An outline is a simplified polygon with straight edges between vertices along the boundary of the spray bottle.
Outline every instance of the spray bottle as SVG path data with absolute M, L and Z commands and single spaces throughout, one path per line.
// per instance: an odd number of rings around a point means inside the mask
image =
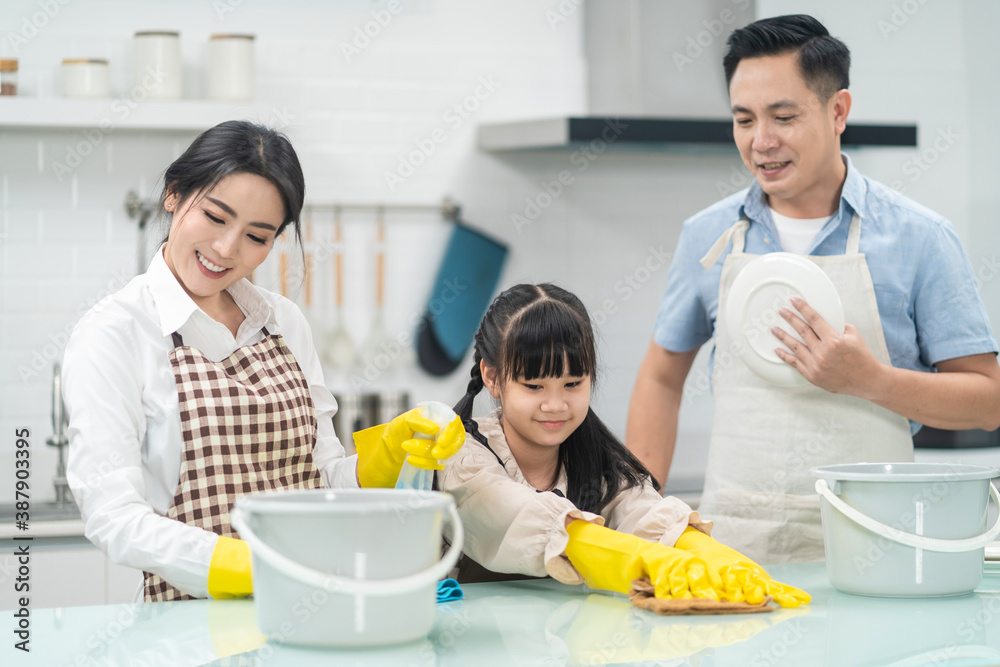
M 412 455 L 408 454 L 402 466 L 395 488 L 400 489 L 408 489 L 430 491 L 432 488 L 434 471 L 421 468 L 414 465 L 409 461 Z M 446 404 L 437 401 L 419 402 L 418 407 L 422 416 L 436 423 L 439 427 L 439 434 L 457 417 L 456 413 Z M 420 439 L 436 440 L 437 436 L 420 433 L 416 433 L 414 437 Z

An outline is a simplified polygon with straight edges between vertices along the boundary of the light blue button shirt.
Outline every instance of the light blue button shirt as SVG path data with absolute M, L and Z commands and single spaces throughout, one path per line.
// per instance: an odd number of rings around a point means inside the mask
M 855 211 L 861 219 L 860 252 L 865 255 L 874 286 L 880 319 L 893 367 L 932 372 L 935 362 L 999 350 L 970 264 L 951 222 L 884 185 L 860 174 L 844 154 L 847 173 L 838 210 L 820 231 L 808 252 L 815 256 L 844 255 L 850 222 Z M 668 275 L 668 284 L 655 325 L 654 341 L 665 349 L 679 353 L 699 347 L 714 336 L 718 310 L 718 293 L 723 263 L 732 249 L 731 242 L 714 266 L 707 271 L 698 263 L 719 236 L 744 215 L 750 220 L 744 251 L 753 255 L 781 251 L 779 237 L 760 185 L 755 181 L 749 188 L 727 197 L 685 221 Z M 911 421 L 914 434 L 921 426 Z

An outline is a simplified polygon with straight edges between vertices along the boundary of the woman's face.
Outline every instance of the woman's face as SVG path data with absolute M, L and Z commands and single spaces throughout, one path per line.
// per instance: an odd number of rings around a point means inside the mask
M 185 290 L 200 307 L 211 306 L 225 289 L 247 276 L 266 259 L 285 214 L 284 206 L 279 191 L 270 181 L 254 174 L 239 173 L 226 176 L 209 192 L 191 194 L 183 203 L 175 193 L 169 193 L 164 206 L 173 216 L 164 257 L 169 268 Z
M 531 447 L 558 447 L 578 428 L 588 414 L 591 394 L 591 379 L 590 375 L 572 376 L 567 374 L 557 377 L 536 378 L 529 380 L 520 378 L 500 384 L 489 368 L 482 364 L 484 380 L 490 393 L 501 402 L 505 436 L 510 444 Z

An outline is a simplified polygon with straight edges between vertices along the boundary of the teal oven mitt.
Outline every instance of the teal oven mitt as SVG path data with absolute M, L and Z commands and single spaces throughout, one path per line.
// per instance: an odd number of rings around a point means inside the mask
M 416 338 L 418 362 L 425 371 L 436 376 L 443 376 L 452 372 L 461 362 L 493 297 L 508 250 L 506 245 L 463 223 L 456 221 L 437 274 Z

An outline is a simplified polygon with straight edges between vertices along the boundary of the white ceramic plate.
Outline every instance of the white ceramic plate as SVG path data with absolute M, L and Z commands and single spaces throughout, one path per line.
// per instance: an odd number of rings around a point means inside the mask
M 774 350 L 784 345 L 770 332 L 771 326 L 778 326 L 801 342 L 801 338 L 791 325 L 778 312 L 783 306 L 797 314 L 789 299 L 794 296 L 801 297 L 826 320 L 835 331 L 843 333 L 845 324 L 843 307 L 835 285 L 815 263 L 803 256 L 791 253 L 779 252 L 763 255 L 749 262 L 735 278 L 725 306 L 728 330 L 733 341 L 740 343 L 735 350 L 753 372 L 772 383 L 784 386 L 795 386 L 809 384 L 801 374 L 778 357 Z

